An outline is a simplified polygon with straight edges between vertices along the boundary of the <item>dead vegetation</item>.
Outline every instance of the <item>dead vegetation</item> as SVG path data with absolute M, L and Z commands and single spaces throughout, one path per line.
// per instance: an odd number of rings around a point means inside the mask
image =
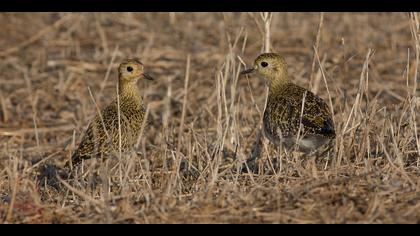
M 5 223 L 361 223 L 420 223 L 420 150 L 418 109 L 420 104 L 417 82 L 420 51 L 420 28 L 417 14 L 389 13 L 354 14 L 350 13 L 279 13 L 272 14 L 244 13 L 1 13 L 0 18 L 3 28 L 0 37 L 0 222 Z M 337 134 L 336 146 L 332 155 L 317 159 L 282 151 L 264 142 L 258 173 L 253 174 L 241 171 L 251 151 L 264 108 L 266 90 L 263 79 L 239 77 L 239 72 L 261 52 L 270 49 L 284 54 L 296 83 L 309 88 L 332 105 Z M 140 82 L 148 108 L 149 124 L 133 153 L 84 162 L 74 181 L 60 180 L 58 189 L 35 182 L 39 168 L 47 164 L 61 167 L 71 154 L 89 120 L 95 115 L 95 106 L 89 92 L 101 108 L 116 95 L 116 67 L 123 58 L 139 56 L 155 79 L 151 84 Z

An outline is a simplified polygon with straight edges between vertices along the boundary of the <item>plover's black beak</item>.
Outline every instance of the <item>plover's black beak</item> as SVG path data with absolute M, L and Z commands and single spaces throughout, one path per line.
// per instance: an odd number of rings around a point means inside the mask
M 249 68 L 251 69 L 247 69 L 245 70 L 240 72 L 241 75 L 243 75 L 251 73 L 255 71 L 255 68 Z
M 149 75 L 150 74 L 144 73 L 142 74 L 145 79 L 150 80 L 154 80 L 154 78 Z

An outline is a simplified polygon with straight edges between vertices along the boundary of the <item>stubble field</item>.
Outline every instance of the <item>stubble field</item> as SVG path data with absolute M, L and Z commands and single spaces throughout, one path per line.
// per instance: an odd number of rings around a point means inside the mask
M 396 13 L 155 13 L 0 13 L 0 19 L 3 29 L 0 33 L 0 223 L 420 223 L 420 137 L 418 71 L 420 51 L 420 28 L 417 14 Z M 257 76 L 239 76 L 239 72 L 266 48 L 282 54 L 286 58 L 293 81 L 319 95 L 332 107 L 337 134 L 336 145 L 330 154 L 316 158 L 282 150 L 264 141 L 257 172 L 248 171 L 245 164 L 257 135 L 266 97 L 265 81 Z M 61 168 L 77 146 L 83 132 L 97 110 L 116 98 L 117 64 L 127 57 L 140 57 L 146 69 L 156 80 L 139 82 L 148 116 L 148 123 L 141 138 L 132 152 L 84 162 L 73 179 L 52 184 L 39 176 L 45 166 Z

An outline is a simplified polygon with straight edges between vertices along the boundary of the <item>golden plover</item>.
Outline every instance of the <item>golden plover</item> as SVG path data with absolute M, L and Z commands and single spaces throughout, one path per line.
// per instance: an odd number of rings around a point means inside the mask
M 121 150 L 126 150 L 134 146 L 140 134 L 142 124 L 145 117 L 145 110 L 140 92 L 137 86 L 138 79 L 143 78 L 151 80 L 154 79 L 144 72 L 143 65 L 138 58 L 124 60 L 119 66 L 118 71 L 118 87 L 119 93 L 118 97 L 102 110 L 100 114 L 97 114 L 93 120 L 89 125 L 78 147 L 72 156 L 71 161 L 73 165 L 79 164 L 83 159 L 87 159 L 91 157 L 116 151 L 118 152 L 121 144 Z M 66 167 L 69 167 L 70 162 L 66 162 Z
M 255 72 L 266 79 L 269 87 L 269 91 L 267 103 L 264 113 L 263 122 L 263 133 L 271 142 L 277 145 L 283 144 L 289 151 L 297 144 L 298 150 L 307 153 L 312 152 L 324 145 L 335 139 L 335 131 L 331 113 L 326 103 L 319 97 L 307 90 L 292 83 L 287 71 L 287 65 L 283 57 L 275 53 L 264 53 L 257 57 L 252 68 L 242 71 L 241 74 L 247 74 Z

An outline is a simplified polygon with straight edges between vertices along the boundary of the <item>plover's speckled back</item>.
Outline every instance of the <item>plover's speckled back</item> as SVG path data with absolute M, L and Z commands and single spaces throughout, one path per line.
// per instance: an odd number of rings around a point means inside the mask
M 293 148 L 299 139 L 298 147 L 300 151 L 307 152 L 311 152 L 335 139 L 335 131 L 331 113 L 327 105 L 321 98 L 309 91 L 292 83 L 287 71 L 287 65 L 283 57 L 275 53 L 264 53 L 257 57 L 252 68 L 240 73 L 245 74 L 256 72 L 268 80 L 269 88 L 269 93 L 263 119 L 263 130 L 266 137 L 273 143 L 277 145 L 281 143 L 288 149 Z

